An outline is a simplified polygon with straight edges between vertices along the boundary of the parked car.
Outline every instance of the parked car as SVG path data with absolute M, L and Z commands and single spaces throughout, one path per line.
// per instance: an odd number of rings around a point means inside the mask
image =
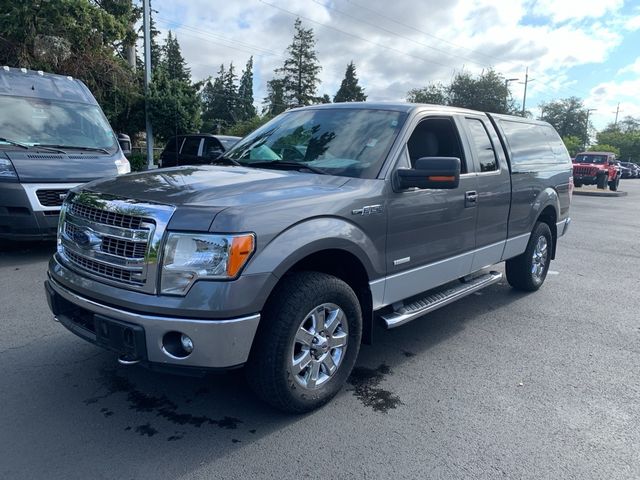
M 0 238 L 16 240 L 38 239 L 56 236 L 60 208 L 68 190 L 84 182 L 130 172 L 130 165 L 116 136 L 91 92 L 80 80 L 70 77 L 4 66 L 0 70 Z M 130 149 L 130 143 L 126 135 L 121 135 L 122 142 Z
M 159 164 L 160 168 L 187 165 L 196 165 L 209 164 L 234 145 L 241 137 L 221 135 L 203 134 L 191 134 L 187 135 L 181 135 L 171 138 L 168 142 L 160 157 Z
M 640 167 L 636 164 L 632 162 L 620 162 L 621 166 L 630 170 L 630 176 L 626 178 L 639 178 L 640 176 Z M 625 178 L 624 176 L 621 178 Z
M 568 230 L 571 195 L 571 161 L 560 137 L 549 124 L 525 118 L 430 105 L 345 103 L 298 108 L 285 112 L 239 142 L 219 160 L 227 165 L 187 167 L 161 171 L 149 171 L 79 187 L 64 202 L 58 249 L 49 266 L 46 290 L 50 308 L 61 324 L 85 340 L 119 353 L 119 362 L 186 372 L 244 366 L 250 383 L 261 398 L 281 410 L 296 412 L 312 410 L 330 400 L 341 389 L 355 364 L 361 341 L 371 343 L 374 321 L 392 329 L 501 280 L 502 274 L 488 267 L 506 260 L 506 280 L 516 289 L 533 292 L 541 287 L 557 250 L 557 239 Z M 291 147 L 305 155 L 298 160 L 283 160 L 278 153 Z
M 622 164 L 622 162 L 617 162 L 614 164 L 620 168 L 620 178 L 623 179 L 629 179 L 634 177 L 636 172 L 629 167 L 628 167 Z
M 583 152 L 576 155 L 573 165 L 573 178 L 575 187 L 580 187 L 583 185 L 597 185 L 597 188 L 606 190 L 607 186 L 613 191 L 617 191 L 622 174 L 620 166 L 617 163 L 615 154 L 611 152 Z

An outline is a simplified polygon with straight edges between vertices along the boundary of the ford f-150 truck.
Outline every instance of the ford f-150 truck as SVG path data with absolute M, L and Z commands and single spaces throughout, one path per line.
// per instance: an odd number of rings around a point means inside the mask
M 62 206 L 56 255 L 51 259 L 45 286 L 49 304 L 57 320 L 80 337 L 118 353 L 121 363 L 188 372 L 244 366 L 249 382 L 262 399 L 280 409 L 297 413 L 317 408 L 336 394 L 351 373 L 362 342 L 370 342 L 375 321 L 391 329 L 501 280 L 502 274 L 489 268 L 506 260 L 506 279 L 516 290 L 535 291 L 543 284 L 559 238 L 568 230 L 573 167 L 560 137 L 549 124 L 527 119 L 431 105 L 353 103 L 290 109 L 243 139 L 211 166 L 169 168 L 97 181 L 72 190 Z

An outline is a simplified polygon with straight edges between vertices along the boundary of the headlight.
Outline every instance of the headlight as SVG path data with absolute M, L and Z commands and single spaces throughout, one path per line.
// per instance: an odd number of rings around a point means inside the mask
M 114 162 L 116 166 L 118 175 L 126 174 L 131 172 L 131 169 L 129 161 L 124 157 L 120 159 L 119 159 Z
M 0 181 L 17 181 L 18 178 L 16 172 L 12 163 L 9 159 L 0 158 Z
M 169 233 L 164 251 L 162 268 L 161 293 L 166 294 L 183 295 L 197 279 L 233 279 L 238 275 L 255 249 L 255 238 L 254 234 L 228 235 L 203 234 Z

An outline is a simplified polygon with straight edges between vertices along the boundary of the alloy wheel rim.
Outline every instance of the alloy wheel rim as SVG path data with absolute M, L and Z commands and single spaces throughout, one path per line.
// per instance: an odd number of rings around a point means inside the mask
M 547 240 L 545 236 L 540 236 L 537 241 L 536 246 L 533 253 L 532 264 L 532 275 L 537 281 L 541 280 L 544 274 L 547 262 L 548 254 L 548 244 Z
M 306 389 L 312 390 L 321 387 L 335 375 L 343 361 L 346 351 L 348 339 L 348 325 L 347 318 L 343 310 L 334 303 L 323 303 L 312 310 L 304 317 L 297 330 L 294 338 L 289 365 L 289 370 L 298 385 Z

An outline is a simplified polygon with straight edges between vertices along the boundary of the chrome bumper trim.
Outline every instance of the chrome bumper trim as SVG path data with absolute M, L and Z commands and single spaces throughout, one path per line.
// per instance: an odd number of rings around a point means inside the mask
M 144 327 L 148 360 L 157 363 L 206 368 L 223 368 L 241 365 L 247 361 L 260 318 L 260 314 L 224 320 L 205 320 L 148 315 L 131 312 L 104 305 L 81 296 L 67 289 L 49 276 L 48 280 L 53 290 L 66 300 L 88 311 Z M 163 351 L 162 337 L 171 330 L 187 334 L 194 342 L 194 351 L 187 358 L 178 358 L 170 356 Z

